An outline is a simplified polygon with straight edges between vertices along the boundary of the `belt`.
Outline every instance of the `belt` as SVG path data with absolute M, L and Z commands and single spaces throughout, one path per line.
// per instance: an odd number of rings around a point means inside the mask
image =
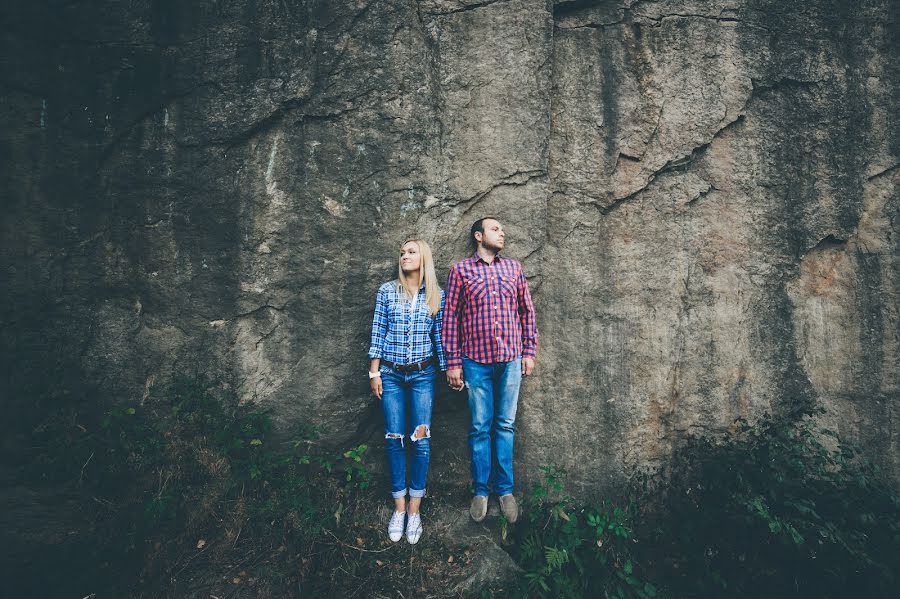
M 396 371 L 407 373 L 405 372 L 421 371 L 433 364 L 433 358 L 428 358 L 418 363 L 402 364 L 397 364 L 385 359 L 381 359 L 381 363 Z

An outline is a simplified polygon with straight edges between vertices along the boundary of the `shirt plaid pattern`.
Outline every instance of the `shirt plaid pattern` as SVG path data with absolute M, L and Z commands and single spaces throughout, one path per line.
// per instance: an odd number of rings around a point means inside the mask
M 476 255 L 454 265 L 450 272 L 447 285 L 442 341 L 449 369 L 462 367 L 462 354 L 477 362 L 488 364 L 513 360 L 519 357 L 536 357 L 538 337 L 533 304 L 521 264 L 512 259 L 498 256 L 489 264 Z
M 378 291 L 372 328 L 371 340 L 368 355 L 370 359 L 383 359 L 399 364 L 408 364 L 420 362 L 437 355 L 440 370 L 446 370 L 446 361 L 441 342 L 442 319 L 445 297 L 444 291 L 441 289 L 441 308 L 434 317 L 430 315 L 426 301 L 426 293 L 424 285 L 420 287 L 416 304 L 414 310 L 410 301 L 404 298 L 403 291 L 398 291 L 396 280 L 382 285 Z

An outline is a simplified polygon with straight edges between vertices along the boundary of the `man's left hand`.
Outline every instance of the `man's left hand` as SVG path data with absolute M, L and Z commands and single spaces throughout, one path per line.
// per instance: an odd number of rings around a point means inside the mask
M 534 358 L 526 357 L 522 359 L 522 368 L 524 376 L 530 376 L 534 369 L 535 363 Z

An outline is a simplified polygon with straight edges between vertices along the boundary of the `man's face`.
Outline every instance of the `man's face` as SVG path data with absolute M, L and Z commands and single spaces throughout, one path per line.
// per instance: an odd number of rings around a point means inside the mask
M 483 232 L 481 234 L 481 244 L 486 249 L 498 252 L 503 249 L 505 241 L 505 235 L 502 226 L 497 220 L 491 219 L 485 219 L 482 223 Z

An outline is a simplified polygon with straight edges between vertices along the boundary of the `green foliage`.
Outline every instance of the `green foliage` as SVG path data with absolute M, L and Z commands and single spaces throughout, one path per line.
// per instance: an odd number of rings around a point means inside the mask
M 21 470 L 26 481 L 75 486 L 93 512 L 93 526 L 96 532 L 91 555 L 83 558 L 92 565 L 107 569 L 109 580 L 137 580 L 150 560 L 153 543 L 180 539 L 192 549 L 202 531 L 220 525 L 224 518 L 232 518 L 246 541 L 256 530 L 261 539 L 276 534 L 280 541 L 298 548 L 293 555 L 312 554 L 326 527 L 338 527 L 352 497 L 367 487 L 371 479 L 364 460 L 368 449 L 363 443 L 343 452 L 331 452 L 318 444 L 319 431 L 307 425 L 298 428 L 293 438 L 275 437 L 269 412 L 241 403 L 206 380 L 180 377 L 162 393 L 149 397 L 143 405 L 114 406 L 95 418 L 73 413 L 46 421 L 34 433 L 40 450 Z M 151 579 L 155 573 L 143 571 L 144 576 Z M 102 578 L 103 573 L 95 571 L 92 576 Z
M 634 539 L 631 527 L 636 508 L 633 502 L 621 507 L 605 502 L 589 507 L 581 507 L 570 497 L 563 494 L 566 472 L 561 468 L 551 466 L 543 468 L 543 482 L 534 485 L 524 501 L 522 519 L 515 529 L 514 556 L 525 571 L 524 580 L 516 594 L 532 597 L 570 597 L 605 596 L 625 598 L 646 598 L 656 596 L 656 587 L 643 579 L 631 555 L 631 545 Z
M 663 499 L 644 547 L 657 549 L 644 557 L 657 563 L 674 595 L 700 594 L 706 596 L 753 597 L 800 597 L 891 596 L 900 566 L 900 501 L 890 482 L 878 469 L 862 460 L 858 452 L 833 433 L 818 426 L 813 416 L 791 421 L 766 418 L 753 425 L 741 420 L 734 434 L 719 442 L 705 438 L 694 438 L 675 456 Z
M 730 598 L 833 597 L 894 597 L 900 565 L 900 499 L 891 481 L 836 434 L 818 426 L 816 417 L 785 419 L 764 418 L 753 425 L 739 420 L 735 432 L 718 439 L 695 437 L 674 454 L 670 469 L 660 473 L 636 476 L 631 500 L 620 505 L 607 501 L 591 506 L 580 505 L 564 493 L 564 470 L 551 466 L 543 468 L 542 483 L 534 486 L 523 502 L 523 516 L 511 531 L 513 554 L 526 572 L 512 596 L 549 597 L 726 597 Z

